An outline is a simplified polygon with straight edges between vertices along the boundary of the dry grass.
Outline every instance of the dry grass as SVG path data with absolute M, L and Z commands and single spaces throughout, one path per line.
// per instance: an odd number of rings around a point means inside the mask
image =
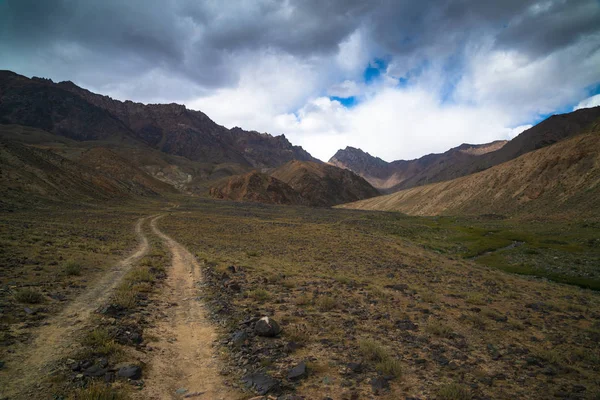
M 429 320 L 426 327 L 426 332 L 433 335 L 445 338 L 451 338 L 454 332 L 448 325 L 436 318 L 431 317 Z
M 44 297 L 41 293 L 36 290 L 29 288 L 23 288 L 15 291 L 14 294 L 14 298 L 17 302 L 29 304 L 38 304 L 44 302 Z
M 437 399 L 442 400 L 471 400 L 472 396 L 469 390 L 465 386 L 455 383 L 451 383 L 441 386 L 438 390 Z
M 64 273 L 68 276 L 80 276 L 82 273 L 82 267 L 79 263 L 72 260 L 69 260 L 64 264 L 63 269 Z
M 96 382 L 90 382 L 86 387 L 78 389 L 68 397 L 71 400 L 125 400 L 128 398 L 122 390 L 116 389 L 111 386 L 104 383 Z
M 91 351 L 95 354 L 107 356 L 117 354 L 123 351 L 121 349 L 114 339 L 114 335 L 110 333 L 108 329 L 102 327 L 98 327 L 87 333 L 82 340 L 82 344 L 90 348 Z

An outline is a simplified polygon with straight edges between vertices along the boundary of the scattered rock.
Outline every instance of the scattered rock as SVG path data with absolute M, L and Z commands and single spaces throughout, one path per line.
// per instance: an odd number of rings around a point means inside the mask
M 264 395 L 270 392 L 276 391 L 279 387 L 279 382 L 270 376 L 266 374 L 262 373 L 253 373 L 243 377 L 242 380 L 248 388 L 254 388 L 260 395 Z
M 406 330 L 413 331 L 418 330 L 418 326 L 408 319 L 403 319 L 405 320 L 400 320 L 396 321 L 396 327 L 401 330 Z
M 93 365 L 83 371 L 83 375 L 89 377 L 101 377 L 105 375 L 108 371 L 106 368 L 102 368 L 98 365 Z
M 389 390 L 390 386 L 388 381 L 383 377 L 379 377 L 373 378 L 371 381 L 371 386 L 374 393 L 377 394 L 381 393 L 381 392 Z
M 408 285 L 404 284 L 395 284 L 391 285 L 386 285 L 385 288 L 391 289 L 397 291 L 403 292 L 407 290 L 408 289 Z
M 351 361 L 348 365 L 348 369 L 353 372 L 356 373 L 360 373 L 363 371 L 363 367 L 362 363 L 352 362 Z
M 277 322 L 273 319 L 268 317 L 264 317 L 256 322 L 254 330 L 257 335 L 267 337 L 275 337 L 281 332 L 281 328 Z
M 142 374 L 142 368 L 136 365 L 130 364 L 128 365 L 122 366 L 118 371 L 117 375 L 119 377 L 133 380 L 137 380 L 141 378 Z
M 288 374 L 288 379 L 294 381 L 294 380 L 298 380 L 304 378 L 307 374 L 307 370 L 306 363 L 303 361 L 297 365 L 290 370 Z
M 231 340 L 234 346 L 238 347 L 238 348 L 245 344 L 248 339 L 248 334 L 244 331 L 237 331 L 232 335 Z
M 301 344 L 291 341 L 285 345 L 285 351 L 289 353 L 291 353 L 303 347 Z

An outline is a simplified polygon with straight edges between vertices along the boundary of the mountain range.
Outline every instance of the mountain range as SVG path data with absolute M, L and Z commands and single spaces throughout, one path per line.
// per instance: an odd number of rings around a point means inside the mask
M 88 91 L 69 81 L 56 83 L 44 78 L 28 78 L 9 71 L 0 71 L 0 179 L 2 183 L 2 208 L 9 208 L 47 201 L 88 201 L 172 195 L 178 193 L 231 200 L 324 207 L 339 205 L 349 208 L 398 211 L 422 215 L 446 213 L 509 213 L 524 211 L 566 210 L 570 203 L 584 205 L 596 201 L 597 150 L 600 107 L 577 110 L 571 113 L 552 116 L 509 141 L 500 140 L 485 144 L 463 144 L 444 153 L 427 155 L 418 159 L 387 162 L 352 146 L 340 150 L 325 164 L 300 147 L 292 145 L 286 137 L 220 126 L 203 113 L 177 104 L 146 104 L 117 100 Z
M 348 169 L 362 176 L 375 187 L 383 192 L 390 193 L 400 190 L 453 179 L 485 170 L 496 165 L 509 161 L 529 152 L 552 144 L 580 133 L 600 117 L 600 107 L 577 110 L 568 114 L 554 115 L 518 135 L 510 141 L 500 141 L 479 145 L 463 144 L 442 154 L 432 154 L 410 161 L 401 160 L 388 162 L 355 148 L 349 147 L 336 153 L 328 162 L 334 165 Z

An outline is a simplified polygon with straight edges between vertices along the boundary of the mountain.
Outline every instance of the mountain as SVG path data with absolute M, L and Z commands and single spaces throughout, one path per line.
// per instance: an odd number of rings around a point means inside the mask
M 391 194 L 344 205 L 341 208 L 389 211 L 399 211 L 413 215 L 479 215 L 483 214 L 528 215 L 570 214 L 592 216 L 597 216 L 600 207 L 600 130 L 593 133 L 587 133 L 563 140 L 549 146 L 530 152 L 481 172 L 459 178 L 404 190 Z
M 252 172 L 244 175 L 234 176 L 220 182 L 210 189 L 210 195 L 215 198 L 242 201 L 251 201 L 276 204 L 289 204 L 306 205 L 316 207 L 327 207 L 380 195 L 367 181 L 352 172 L 329 165 L 321 163 L 301 161 L 291 161 L 270 171 L 270 175 L 264 173 Z
M 53 202 L 93 202 L 114 199 L 122 199 L 137 196 L 147 197 L 172 192 L 173 188 L 133 168 L 122 168 L 126 175 L 116 176 L 114 167 L 110 172 L 105 169 L 108 164 L 127 163 L 113 154 L 99 149 L 93 151 L 94 154 L 87 154 L 85 164 L 75 162 L 60 156 L 53 152 L 2 139 L 0 143 L 0 186 L 2 193 L 0 200 L 0 209 L 9 209 L 34 204 Z
M 212 198 L 225 199 L 237 201 L 246 201 L 273 204 L 304 205 L 307 203 L 298 192 L 285 183 L 266 174 L 254 171 L 244 175 L 233 176 L 221 182 L 217 185 L 211 188 L 209 192 Z
M 503 147 L 508 142 L 504 141 L 496 141 L 488 144 L 477 145 L 463 144 L 444 153 L 427 155 L 418 159 L 406 161 L 402 160 L 394 161 L 389 163 L 362 150 L 350 147 L 338 151 L 328 162 L 333 165 L 351 170 L 363 177 L 375 187 L 384 192 L 393 192 L 406 187 L 411 187 L 441 180 L 451 179 L 469 173 L 472 161 L 487 153 L 495 151 Z
M 390 193 L 400 190 L 456 178 L 478 172 L 513 159 L 528 152 L 544 147 L 586 131 L 600 119 L 600 106 L 576 111 L 566 114 L 552 116 L 522 133 L 510 141 L 498 141 L 481 145 L 464 144 L 441 154 L 431 154 L 415 160 L 406 161 L 401 160 L 388 163 L 361 150 L 349 147 L 344 150 L 339 150 L 328 162 L 334 165 L 352 170 L 367 180 L 375 187 L 385 192 Z
M 333 166 L 321 163 L 297 161 L 291 161 L 271 171 L 271 176 L 286 183 L 299 193 L 312 206 L 321 206 L 325 207 L 377 196 L 380 194 L 375 188 L 364 179 L 350 171 Z
M 243 130 L 239 128 L 228 129 L 215 123 L 201 111 L 188 110 L 184 105 L 172 104 L 144 104 L 127 101 L 123 102 L 82 89 L 71 82 L 55 83 L 48 79 L 38 78 L 29 79 L 9 71 L 0 71 L 0 123 L 21 125 L 39 128 L 51 133 L 80 141 L 138 142 L 167 154 L 182 156 L 190 160 L 216 164 L 221 163 L 233 163 L 257 168 L 276 167 L 294 159 L 319 162 L 299 146 L 293 146 L 283 135 L 274 137 L 269 134 Z

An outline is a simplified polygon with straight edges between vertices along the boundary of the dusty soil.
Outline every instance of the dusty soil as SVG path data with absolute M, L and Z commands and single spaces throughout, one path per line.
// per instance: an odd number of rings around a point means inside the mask
M 146 335 L 161 338 L 157 343 L 152 343 L 153 350 L 149 362 L 149 369 L 145 376 L 145 385 L 138 397 L 142 399 L 176 399 L 187 395 L 202 399 L 235 399 L 240 395 L 223 385 L 222 379 L 219 373 L 218 360 L 214 354 L 213 344 L 217 338 L 216 331 L 206 318 L 206 312 L 198 297 L 198 285 L 202 280 L 200 265 L 186 248 L 159 230 L 157 223 L 161 217 L 157 217 L 151 221 L 152 232 L 161 238 L 172 253 L 172 263 L 164 290 L 160 295 L 161 309 L 156 315 L 155 326 L 147 331 Z
M 64 308 L 62 312 L 47 321 L 45 325 L 40 327 L 33 333 L 34 337 L 33 341 L 19 349 L 15 349 L 14 358 L 7 360 L 7 368 L 3 369 L 0 376 L 3 383 L 0 398 L 7 397 L 11 399 L 31 399 L 32 393 L 36 388 L 31 386 L 54 370 L 54 363 L 72 351 L 78 342 L 75 337 L 81 330 L 85 329 L 90 316 L 99 306 L 107 302 L 113 288 L 117 286 L 123 277 L 135 263 L 147 253 L 149 249 L 148 241 L 143 232 L 143 225 L 148 216 L 138 220 L 135 227 L 135 231 L 139 241 L 139 245 L 134 252 L 116 265 L 85 292 Z

